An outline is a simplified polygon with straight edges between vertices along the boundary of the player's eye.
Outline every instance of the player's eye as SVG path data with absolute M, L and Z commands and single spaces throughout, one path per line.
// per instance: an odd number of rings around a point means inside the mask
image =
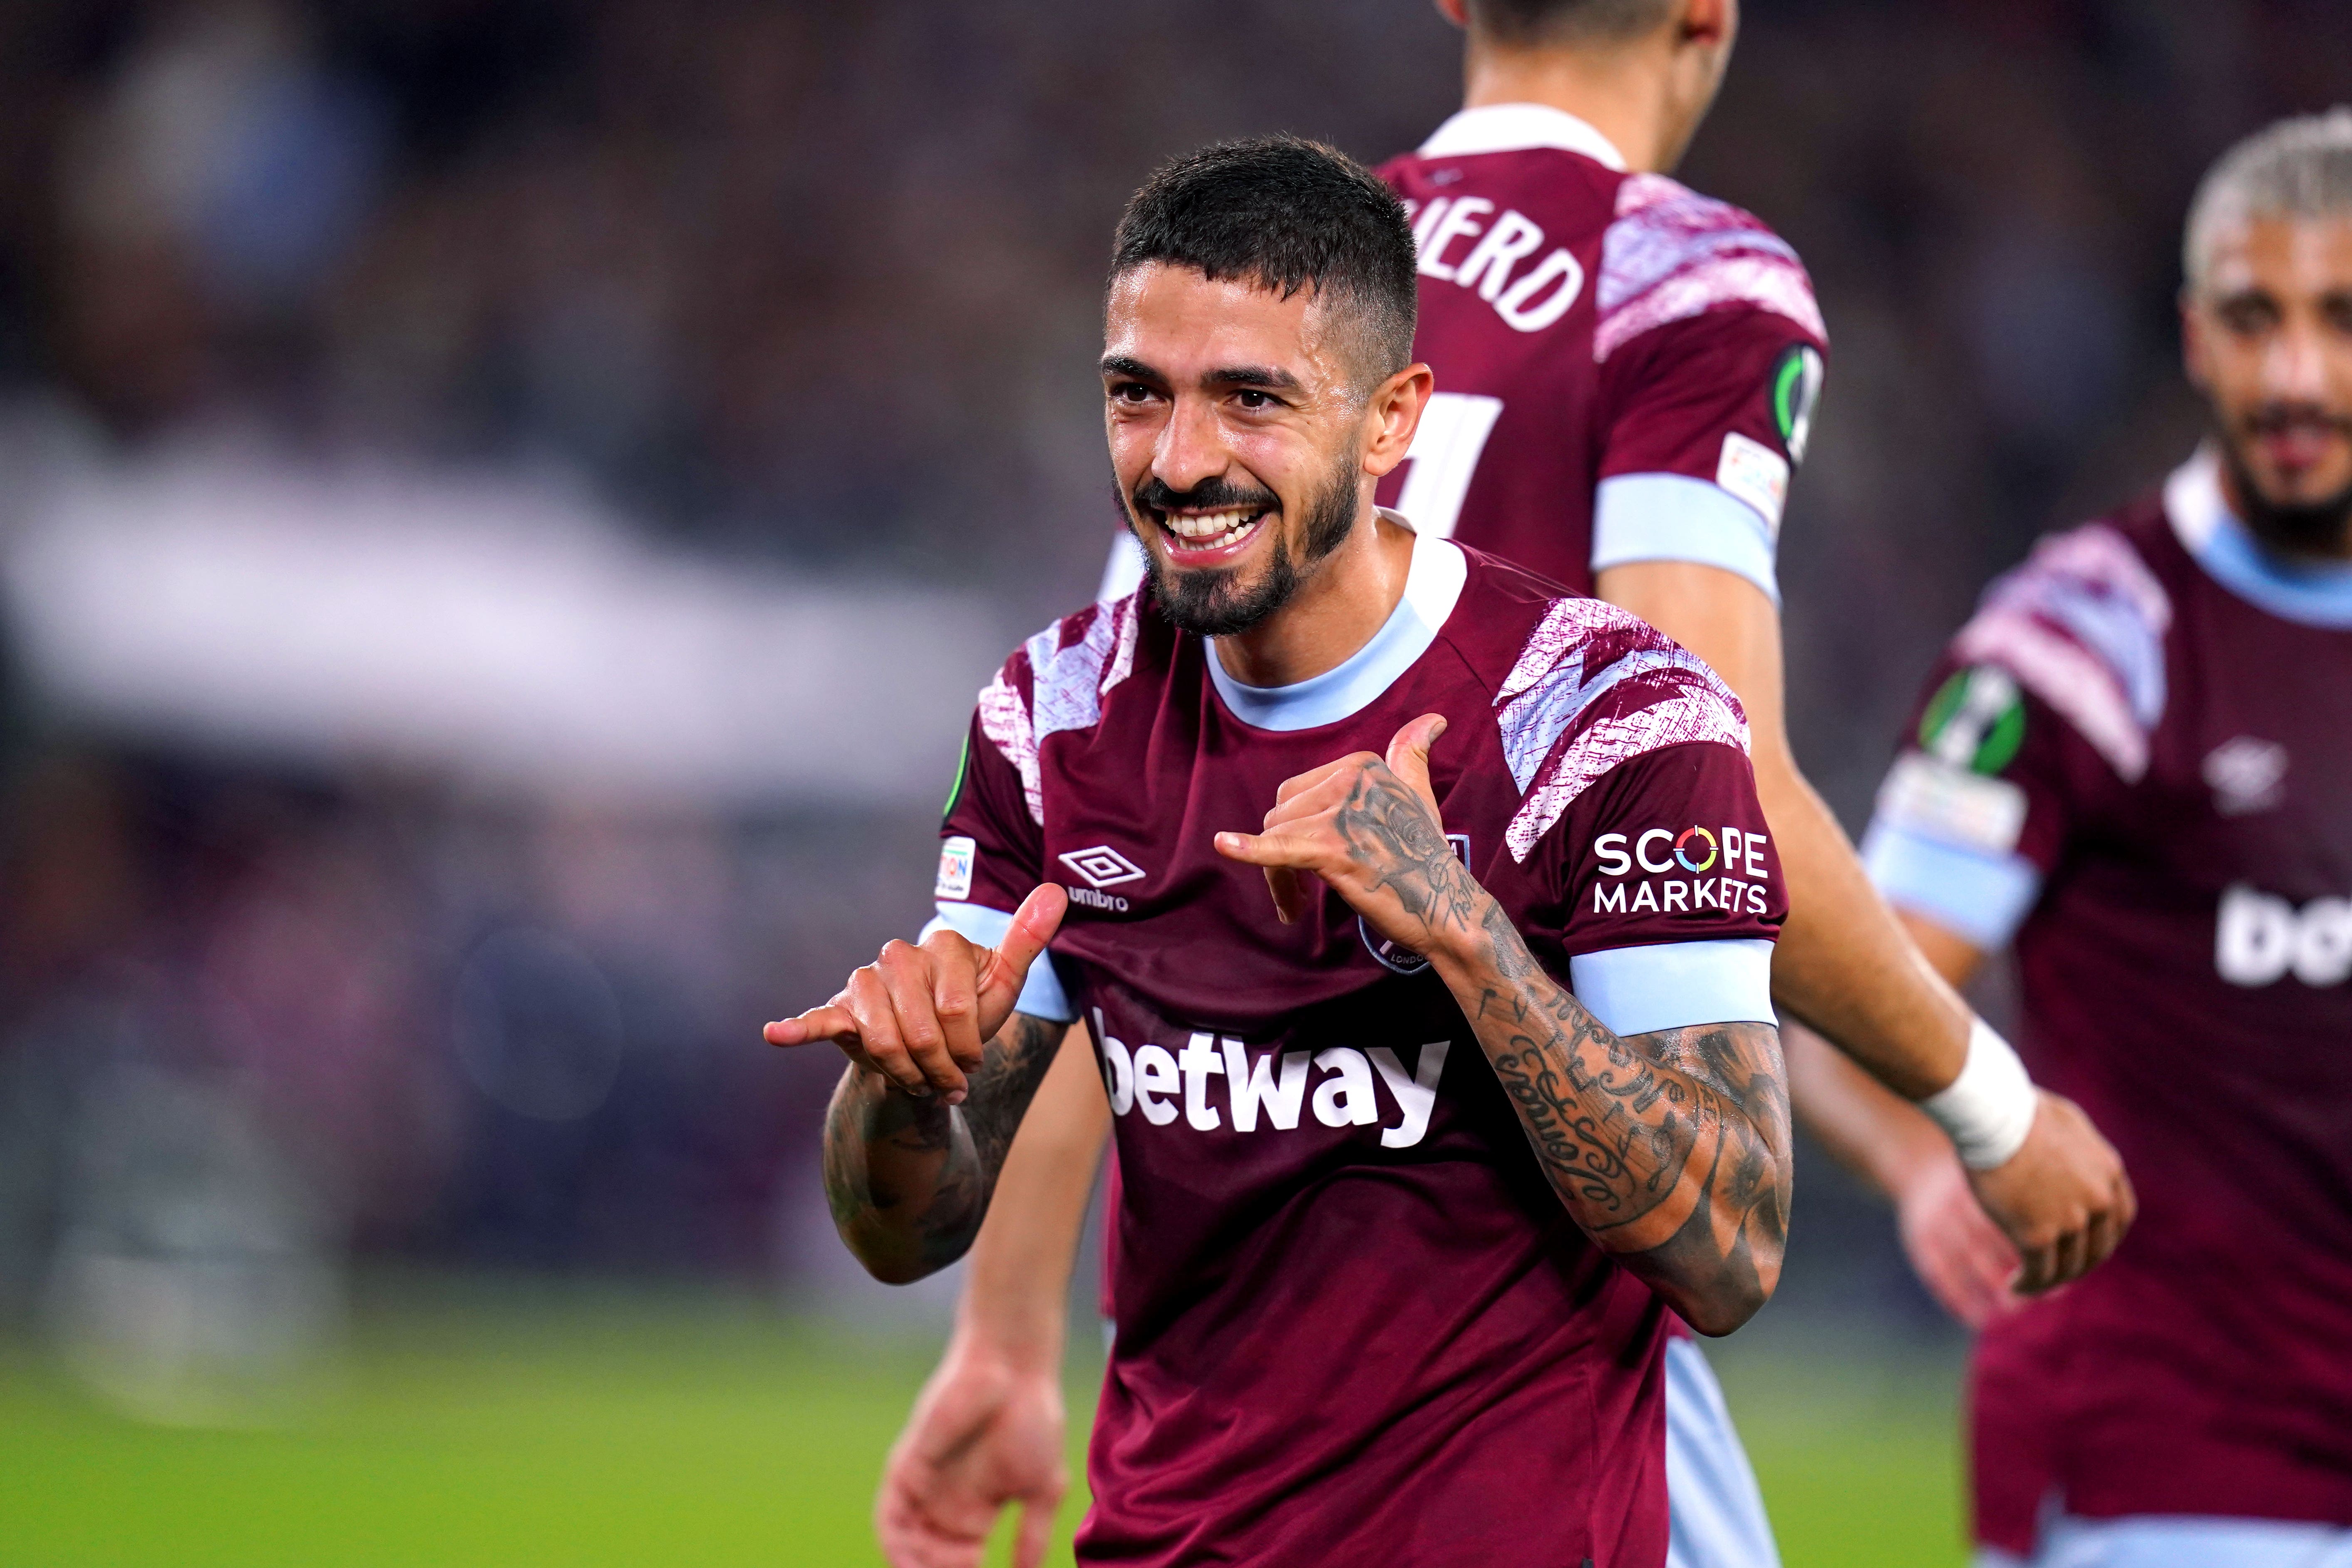
M 1113 384 L 1108 395 L 1113 402 L 1139 405 L 1149 400 L 1152 395 L 1150 387 L 1137 382 L 1126 382 Z
M 2260 295 L 2242 295 L 2221 301 L 2216 313 L 2224 329 L 2240 336 L 2253 336 L 2271 330 L 2277 325 L 2279 312 L 2272 300 Z
M 2322 304 L 2322 315 L 2330 329 L 2339 333 L 2352 335 L 2352 293 L 2336 293 L 2326 296 Z
M 1275 406 L 1276 402 L 1270 395 L 1259 389 L 1243 388 L 1236 392 L 1235 398 L 1240 406 L 1246 410 L 1256 411 Z

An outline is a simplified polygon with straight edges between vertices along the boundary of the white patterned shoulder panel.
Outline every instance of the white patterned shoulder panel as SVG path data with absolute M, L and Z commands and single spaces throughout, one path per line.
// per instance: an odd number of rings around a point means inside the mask
M 1964 663 L 1990 663 L 2006 669 L 2072 725 L 2126 783 L 2137 782 L 2147 767 L 2150 737 L 2168 703 L 2164 642 L 2174 615 L 2168 594 L 2126 539 L 2108 524 L 2094 522 L 2042 541 L 2026 563 L 1994 582 L 1952 646 L 1953 656 Z
M 1645 331 L 1729 304 L 1747 304 L 1775 312 L 1825 342 L 1827 334 L 1808 276 L 1794 249 L 1749 214 L 1727 203 L 1704 196 L 1664 175 L 1637 174 L 1625 179 L 1618 192 L 1615 218 L 1605 232 L 1596 297 L 1595 361 L 1599 362 Z
M 1138 596 L 1131 594 L 1122 598 L 1102 602 L 1064 618 L 1029 638 L 979 695 L 978 707 L 982 731 L 1020 774 L 1030 816 L 1042 826 L 1044 819 L 1039 748 L 1053 733 L 1090 728 L 1100 721 L 1103 697 L 1131 672 L 1138 628 Z M 1027 675 L 1028 699 L 1023 697 L 1023 674 Z
M 1496 716 L 1504 752 L 1523 796 L 1505 839 L 1516 861 L 1525 857 L 1585 790 L 1622 763 L 1654 751 L 1693 742 L 1713 742 L 1748 750 L 1749 730 L 1737 700 L 1703 662 L 1628 613 L 1593 598 L 1555 600 L 1495 697 Z

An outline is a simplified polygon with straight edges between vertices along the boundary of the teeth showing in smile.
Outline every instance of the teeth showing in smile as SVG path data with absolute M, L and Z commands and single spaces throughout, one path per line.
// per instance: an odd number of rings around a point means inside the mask
M 1240 530 L 1250 523 L 1256 514 L 1249 511 L 1235 510 L 1200 515 L 1167 515 L 1165 524 L 1171 531 L 1189 542 L 1199 544 L 1223 542 L 1223 536 Z

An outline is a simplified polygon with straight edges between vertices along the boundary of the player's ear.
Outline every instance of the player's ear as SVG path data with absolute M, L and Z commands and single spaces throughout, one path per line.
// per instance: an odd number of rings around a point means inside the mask
M 1364 433 L 1366 444 L 1362 465 L 1365 472 L 1375 479 L 1384 476 L 1404 460 L 1433 390 L 1433 374 L 1426 364 L 1416 363 L 1383 380 L 1366 401 Z
M 1715 46 L 1727 42 L 1735 35 L 1738 22 L 1737 0 L 1682 0 L 1677 31 L 1684 40 Z

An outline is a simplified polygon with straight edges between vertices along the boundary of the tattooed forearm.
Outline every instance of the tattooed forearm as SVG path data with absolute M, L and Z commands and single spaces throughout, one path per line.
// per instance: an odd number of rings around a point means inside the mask
M 968 1077 L 967 1099 L 960 1108 L 907 1094 L 854 1064 L 837 1085 L 825 1121 L 824 1172 L 828 1200 L 838 1230 L 850 1248 L 877 1277 L 896 1284 L 924 1277 L 961 1258 L 976 1234 L 1020 1121 L 1070 1026 L 1016 1012 L 986 1047 L 982 1066 Z
M 1728 1332 L 1761 1305 L 1776 1283 L 1785 1241 L 1790 1173 L 1787 1095 L 1775 1028 L 1763 1023 L 1730 1023 L 1621 1038 L 1542 970 L 1493 900 L 1484 896 L 1474 959 L 1440 961 L 1556 1193 L 1579 1224 L 1706 1332 Z
M 1405 763 L 1403 775 L 1367 752 L 1299 781 L 1267 816 L 1268 838 L 1299 859 L 1260 863 L 1309 866 L 1389 940 L 1428 955 L 1455 997 L 1509 1097 L 1551 1188 L 1579 1224 L 1706 1332 L 1728 1332 L 1769 1298 L 1780 1267 L 1790 1183 L 1789 1118 L 1776 1031 L 1769 1023 L 1732 1023 L 1621 1039 L 1542 970 L 1507 914 L 1454 855 L 1420 762 Z M 1434 731 L 1407 726 L 1391 750 L 1411 758 Z

